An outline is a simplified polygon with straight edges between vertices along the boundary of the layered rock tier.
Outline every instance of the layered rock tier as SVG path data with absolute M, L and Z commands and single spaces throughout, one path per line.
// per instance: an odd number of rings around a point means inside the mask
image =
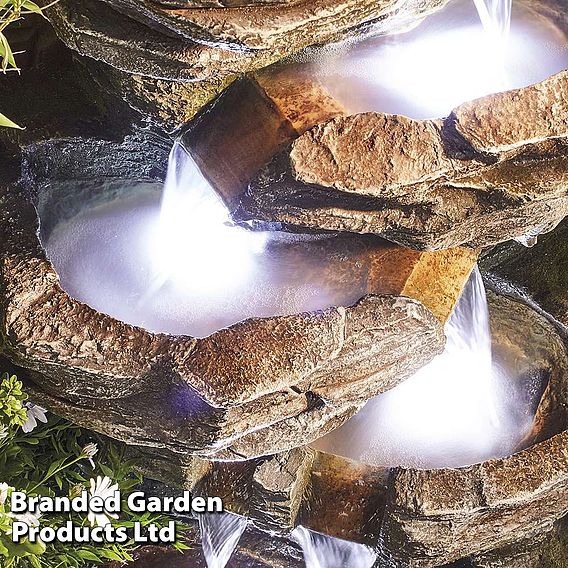
M 527 234 L 548 232 L 568 214 L 567 144 L 568 124 L 568 74 L 563 72 L 535 86 L 491 96 L 459 106 L 446 120 L 418 121 L 399 116 L 370 113 L 351 116 L 338 116 L 307 131 L 261 170 L 235 208 L 235 217 L 242 221 L 254 221 L 264 226 L 286 227 L 295 230 L 334 230 L 377 234 L 402 245 L 421 250 L 436 250 L 459 246 L 484 247 Z
M 1 196 L 1 277 L 3 296 L 0 304 L 2 351 L 14 363 L 31 371 L 49 408 L 88 427 L 128 443 L 163 448 L 178 454 L 212 455 L 219 459 L 243 459 L 286 450 L 309 442 L 345 421 L 369 398 L 401 382 L 443 349 L 442 323 L 451 312 L 476 259 L 475 253 L 452 250 L 437 254 L 418 254 L 371 237 L 331 236 L 298 253 L 333 255 L 337 264 L 321 277 L 359 288 L 362 299 L 356 304 L 309 314 L 248 320 L 203 339 L 153 334 L 112 319 L 71 298 L 62 289 L 39 241 L 37 210 L 41 213 L 42 231 L 48 231 L 59 220 L 68 218 L 90 203 L 112 198 L 134 185 L 162 178 L 166 152 L 160 141 L 145 137 L 117 143 L 77 139 L 39 144 L 29 148 L 22 185 L 4 185 Z
M 413 0 L 402 5 L 395 0 L 344 0 L 337 2 L 333 0 L 256 2 L 248 5 L 192 2 L 175 5 L 147 0 L 62 0 L 48 10 L 47 14 L 63 41 L 83 55 L 98 59 L 126 72 L 167 80 L 202 80 L 261 68 L 307 46 L 368 33 L 392 33 L 409 27 L 446 4 L 448 0 Z

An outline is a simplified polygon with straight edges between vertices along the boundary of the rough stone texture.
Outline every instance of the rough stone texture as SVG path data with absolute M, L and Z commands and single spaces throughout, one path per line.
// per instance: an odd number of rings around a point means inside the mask
M 347 117 L 339 116 L 306 132 L 262 170 L 250 185 L 235 213 L 237 219 L 298 228 L 336 230 L 379 234 L 395 242 L 422 250 L 434 250 L 463 245 L 476 247 L 487 246 L 532 232 L 546 232 L 558 224 L 568 212 L 568 104 L 568 73 L 563 72 L 535 86 L 491 96 L 460 106 L 445 120 L 419 121 L 397 116 L 369 113 Z
M 554 231 L 539 237 L 538 242 L 533 248 L 527 248 L 517 243 L 508 243 L 495 248 L 485 254 L 481 264 L 488 282 L 498 290 L 518 297 L 524 297 L 540 308 L 566 330 L 568 330 L 568 272 L 566 268 L 568 261 L 568 222 L 564 221 Z
M 223 94 L 196 116 L 182 136 L 182 142 L 208 180 L 230 209 L 236 207 L 248 184 L 260 167 L 288 143 L 319 122 L 344 114 L 345 110 L 319 83 L 306 77 L 299 77 L 289 69 L 271 68 L 260 73 L 237 80 Z M 360 256 L 358 262 L 369 263 L 369 278 L 375 281 L 373 289 L 418 299 L 443 322 L 448 318 L 475 263 L 477 252 L 462 248 L 443 251 L 420 253 L 392 245 L 384 245 L 369 255 Z M 340 270 L 344 275 L 351 269 L 353 279 L 359 270 L 352 264 Z
M 243 7 L 231 2 L 226 6 L 200 6 L 193 4 L 177 7 L 147 0 L 110 0 L 106 3 L 93 0 L 62 0 L 47 12 L 63 41 L 83 55 L 98 59 L 125 71 L 164 79 L 185 80 L 203 79 L 215 75 L 226 75 L 263 67 L 307 46 L 364 33 L 390 33 L 404 29 L 446 4 L 447 0 L 411 0 L 401 9 L 397 0 L 344 0 L 340 2 L 329 0 L 265 3 L 255 3 L 253 7 Z
M 566 341 L 557 333 L 553 325 L 528 305 L 496 296 L 492 293 L 488 293 L 489 302 L 492 319 L 492 334 L 494 343 L 493 356 L 514 376 L 519 377 L 519 385 L 517 397 L 531 397 L 537 405 L 529 411 L 535 415 L 533 428 L 521 445 L 526 447 L 547 439 L 568 429 L 568 367 Z M 521 329 L 530 329 L 530 340 L 523 342 L 522 347 L 515 337 Z M 538 392 L 533 392 L 536 385 L 540 386 Z
M 517 542 L 536 543 L 562 515 L 567 493 L 565 464 L 566 440 L 565 424 L 556 420 L 560 411 L 566 419 L 566 378 L 568 374 L 568 353 L 562 339 L 548 321 L 525 304 L 490 293 L 489 300 L 496 361 L 518 379 L 513 386 L 516 398 L 529 396 L 528 388 L 539 390 L 529 395 L 538 404 L 539 394 L 543 392 L 538 413 L 551 428 L 546 432 L 537 428 L 539 436 L 526 439 L 516 456 L 456 470 L 433 470 L 429 471 L 397 470 L 390 476 L 389 470 L 354 462 L 344 458 L 304 448 L 262 460 L 228 464 L 219 463 L 194 466 L 193 477 L 185 476 L 185 486 L 205 493 L 223 495 L 230 510 L 249 517 L 258 528 L 285 534 L 299 524 L 322 533 L 372 546 L 385 546 L 385 556 L 393 555 L 414 565 L 436 566 L 474 554 L 478 555 Z M 404 502 L 404 511 L 393 505 L 393 495 Z M 386 508 L 385 533 L 381 533 Z M 550 403 L 561 396 L 556 408 Z
M 467 568 L 566 568 L 568 564 L 568 518 L 565 517 L 556 523 L 550 532 L 537 536 L 534 540 L 520 543 L 484 554 L 471 559 Z
M 490 294 L 490 309 L 496 357 L 523 381 L 529 372 L 543 375 L 545 389 L 539 407 L 532 437 L 524 441 L 524 446 L 533 445 L 508 458 L 488 461 L 468 468 L 426 471 L 395 469 L 389 481 L 389 495 L 383 530 L 385 546 L 395 558 L 409 561 L 410 566 L 437 566 L 468 556 L 475 556 L 522 541 L 533 542 L 552 529 L 553 524 L 568 513 L 568 433 L 566 429 L 566 386 L 568 354 L 566 346 L 553 327 L 546 319 L 524 304 Z M 526 386 L 519 390 L 519 396 L 526 396 Z
M 297 76 L 286 71 L 272 68 L 254 76 L 242 77 L 235 82 L 191 122 L 181 138 L 182 143 L 199 166 L 204 175 L 229 207 L 233 207 L 257 171 L 277 153 L 303 132 L 318 123 L 345 113 L 344 108 L 328 94 L 318 82 L 309 80 L 298 81 Z
M 388 470 L 382 469 L 321 452 L 314 452 L 315 456 L 310 472 L 310 480 L 303 497 L 297 523 L 317 532 L 342 539 L 376 547 L 386 501 Z
M 385 523 L 386 545 L 396 557 L 412 559 L 411 566 L 435 566 L 470 555 L 509 545 L 523 538 L 533 537 L 549 530 L 555 521 L 568 513 L 568 468 L 567 433 L 564 433 L 509 458 L 488 462 L 462 470 L 417 471 L 409 470 L 396 470 L 393 475 Z
M 158 79 L 124 72 L 105 63 L 87 58 L 81 58 L 80 63 L 87 81 L 94 84 L 96 88 L 105 98 L 107 106 L 113 106 L 124 103 L 144 122 L 149 124 L 153 130 L 159 129 L 174 133 L 183 127 L 200 110 L 233 81 L 233 76 L 213 77 L 207 80 L 189 82 Z
M 287 529 L 296 525 L 301 502 L 309 482 L 316 453 L 308 449 L 299 448 L 289 452 L 277 455 L 258 465 L 253 474 L 252 481 L 252 512 L 254 516 L 256 525 L 265 530 L 272 531 L 282 531 L 283 527 Z
M 369 466 L 306 448 L 296 449 L 276 456 L 234 463 L 212 462 L 193 456 L 155 448 L 134 448 L 130 455 L 137 457 L 144 473 L 201 494 L 222 496 L 228 510 L 248 517 L 257 528 L 284 536 L 299 524 L 324 533 L 375 547 L 382 546 L 385 557 L 395 555 L 411 566 L 438 566 L 466 556 L 489 557 L 492 550 L 512 547 L 520 541 L 535 547 L 565 513 L 568 475 L 566 431 L 562 430 L 511 457 L 456 470 L 390 470 Z M 525 376 L 532 372 L 541 375 L 550 392 L 557 389 L 566 398 L 566 389 L 560 385 L 567 377 L 568 355 L 561 339 L 547 320 L 527 306 L 504 297 L 489 294 L 495 354 L 500 363 L 518 375 L 519 396 L 525 396 Z M 41 378 L 30 372 L 10 368 L 28 381 L 26 387 L 37 400 L 42 400 Z M 545 415 L 550 407 L 544 395 L 540 411 Z M 69 402 L 63 400 L 62 409 L 69 408 Z M 547 554 L 553 554 L 555 548 L 547 547 Z M 8 368 L 1 361 L 0 368 Z
M 397 296 L 372 295 L 374 282 L 362 280 L 361 301 L 352 306 L 329 309 L 322 312 L 244 321 L 201 340 L 156 334 L 118 322 L 67 296 L 38 241 L 36 210 L 17 186 L 3 187 L 0 199 L 0 245 L 2 297 L 0 304 L 2 351 L 15 363 L 30 370 L 45 398 L 45 404 L 83 425 L 129 443 L 162 448 L 181 454 L 217 455 L 223 459 L 243 459 L 276 452 L 307 443 L 349 418 L 367 398 L 402 381 L 442 349 L 444 340 L 440 325 L 431 313 L 418 302 Z M 77 203 L 100 198 L 102 174 L 110 196 L 128 187 L 124 175 L 128 171 L 133 181 L 152 180 L 163 176 L 162 161 L 140 160 L 138 152 L 148 156 L 148 139 L 123 143 L 74 141 L 40 145 L 29 150 L 25 181 L 39 210 L 44 212 L 43 230 L 48 230 L 53 217 L 62 218 L 77 211 Z M 342 393 L 340 400 L 326 394 L 333 383 Z M 349 251 L 349 241 L 340 237 L 336 244 L 344 243 Z M 161 156 L 163 149 L 158 145 L 154 151 Z M 334 252 L 341 260 L 341 248 Z M 333 239 L 327 241 L 333 252 Z

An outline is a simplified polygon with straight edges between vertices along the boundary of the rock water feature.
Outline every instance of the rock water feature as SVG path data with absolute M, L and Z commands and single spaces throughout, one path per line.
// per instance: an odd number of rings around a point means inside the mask
M 219 514 L 204 513 L 199 516 L 199 524 L 201 536 L 201 544 L 208 568 L 224 568 L 231 557 L 238 544 L 241 537 L 246 528 L 247 520 L 243 517 L 226 512 Z
M 364 274 L 353 273 L 353 279 L 345 282 L 322 277 L 333 272 L 348 250 L 341 251 L 342 240 L 308 235 L 293 236 L 285 233 L 257 233 L 230 224 L 227 210 L 181 145 L 176 144 L 171 153 L 163 195 L 154 187 L 141 185 L 119 198 L 97 204 L 53 227 L 44 236 L 44 245 L 65 289 L 71 296 L 123 321 L 152 331 L 205 337 L 221 329 L 252 317 L 265 317 L 289 315 L 356 303 L 366 292 Z M 360 240 L 352 245 L 354 255 L 361 254 L 365 248 L 380 250 L 380 242 Z M 334 239 L 338 244 L 337 250 L 333 250 Z
M 461 467 L 488 460 L 507 456 L 520 449 L 531 428 L 542 391 L 539 379 L 534 377 L 534 383 L 527 382 L 522 385 L 524 396 L 518 389 L 515 378 L 493 361 L 488 307 L 484 286 L 479 272 L 476 268 L 445 328 L 447 340 L 444 352 L 402 384 L 368 403 L 363 410 L 343 426 L 315 443 L 315 448 L 377 466 L 390 467 L 438 468 Z
M 540 39 L 528 52 L 547 56 L 542 76 L 519 73 L 518 83 L 469 83 L 493 93 L 517 85 L 520 89 L 469 102 L 475 90 L 415 110 L 421 118 L 444 114 L 460 102 L 447 119 L 419 120 L 373 112 L 352 116 L 358 97 L 342 98 L 341 85 L 326 82 L 333 59 L 356 72 L 348 57 L 372 52 L 388 70 L 387 46 L 410 44 L 431 26 L 472 6 L 453 2 L 415 29 L 419 20 L 447 4 L 442 1 L 307 3 L 168 3 L 86 0 L 73 4 L 63 0 L 50 10 L 60 37 L 80 53 L 101 61 L 81 60 L 107 96 L 119 95 L 138 112 L 155 102 L 152 113 L 123 139 L 37 141 L 26 149 L 22 180 L 0 187 L 0 348 L 40 404 L 126 443 L 146 474 L 204 494 L 223 495 L 228 514 L 199 519 L 208 565 L 223 567 L 237 545 L 236 563 L 246 554 L 252 566 L 301 566 L 299 545 L 308 566 L 370 566 L 378 553 L 378 566 L 440 566 L 461 559 L 480 566 L 558 530 L 567 512 L 566 385 L 568 355 L 563 337 L 547 317 L 521 302 L 487 292 L 493 344 L 490 348 L 483 291 L 477 271 L 462 292 L 482 247 L 552 230 L 566 214 L 566 79 L 563 49 L 540 52 Z M 512 41 L 523 27 L 536 39 L 544 28 L 561 47 L 567 29 L 561 2 L 519 2 L 513 5 Z M 235 78 L 236 71 L 256 69 L 314 41 L 334 41 L 365 36 L 365 43 L 316 50 L 316 79 L 289 64 Z M 162 193 L 163 170 L 170 141 L 151 136 L 147 124 L 181 125 L 215 90 L 233 84 L 179 133 Z M 435 368 L 458 353 L 486 371 L 470 378 L 469 367 L 447 382 Z M 358 422 L 370 419 L 379 434 L 365 448 L 341 441 Z M 500 2 L 477 2 L 493 47 L 508 27 L 487 22 Z M 363 110 L 386 111 L 384 93 Z M 390 434 L 409 426 L 404 447 Z M 409 33 L 376 41 L 373 36 L 404 29 Z M 435 422 L 426 408 L 443 400 Z M 405 78 L 420 82 L 421 65 Z M 181 117 L 171 108 L 188 103 Z M 445 453 L 432 451 L 434 437 Z
M 565 69 L 568 59 L 568 47 L 565 33 L 552 22 L 543 22 L 527 4 L 505 0 L 455 0 L 410 32 L 322 49 L 308 66 L 309 71 L 352 113 L 376 111 L 402 115 L 417 119 L 433 119 L 446 116 L 455 108 L 464 102 L 495 93 L 536 84 Z M 306 72 L 300 64 L 298 72 Z

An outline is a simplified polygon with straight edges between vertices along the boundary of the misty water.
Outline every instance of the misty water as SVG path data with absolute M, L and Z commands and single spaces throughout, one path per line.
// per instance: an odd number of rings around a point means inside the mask
M 359 413 L 344 425 L 313 444 L 315 448 L 378 466 L 400 466 L 420 468 L 459 467 L 491 459 L 509 455 L 515 451 L 532 426 L 535 401 L 519 395 L 515 388 L 516 377 L 511 376 L 493 360 L 487 299 L 480 273 L 475 269 L 445 329 L 447 340 L 444 352 L 410 378 L 393 389 L 370 400 Z M 538 388 L 528 389 L 536 395 L 540 392 Z
M 446 117 L 458 104 L 493 93 L 538 83 L 568 67 L 568 38 L 564 32 L 520 1 L 513 2 L 511 15 L 511 0 L 455 0 L 443 9 L 424 20 L 420 25 L 405 33 L 342 43 L 312 51 L 294 68 L 295 72 L 315 77 L 352 113 L 373 111 L 404 115 L 417 119 Z
M 300 545 L 303 551 L 306 568 L 371 568 L 375 563 L 378 555 L 366 546 L 327 536 L 307 529 L 300 525 L 291 534 L 292 539 Z
M 253 232 L 230 225 L 227 210 L 183 148 L 176 144 L 172 150 L 164 192 L 148 191 L 145 186 L 129 195 L 87 208 L 77 215 L 57 225 L 44 239 L 44 245 L 65 289 L 69 294 L 96 309 L 124 321 L 153 331 L 202 337 L 247 318 L 286 315 L 322 309 L 335 305 L 350 305 L 365 295 L 366 290 L 355 272 L 348 278 L 336 278 L 345 262 L 345 254 L 334 250 L 332 237 Z
M 228 512 L 222 513 L 208 513 L 200 514 L 198 519 L 200 531 L 202 549 L 208 568 L 224 568 L 227 564 L 238 545 L 239 541 L 247 526 L 247 518 Z

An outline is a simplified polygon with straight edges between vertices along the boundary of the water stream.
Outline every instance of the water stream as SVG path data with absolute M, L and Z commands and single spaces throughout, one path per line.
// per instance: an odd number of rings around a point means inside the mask
M 201 543 L 203 552 L 208 568 L 224 568 L 227 564 L 236 548 L 242 535 L 246 528 L 247 524 L 247 519 L 241 516 L 226 512 L 222 513 L 207 513 L 199 515 L 199 524 L 201 536 Z
M 143 191 L 90 208 L 56 226 L 44 244 L 67 292 L 95 308 L 130 323 L 155 331 L 203 336 L 249 317 L 291 314 L 336 305 L 350 305 L 365 293 L 355 276 L 340 286 L 321 275 L 334 273 L 344 258 L 333 259 L 329 249 L 318 247 L 318 237 L 254 233 L 231 225 L 226 210 L 184 148 L 176 144 L 172 150 L 164 192 Z M 394 37 L 373 39 L 353 46 L 322 50 L 320 63 L 310 68 L 352 112 L 375 110 L 405 114 L 419 118 L 443 116 L 459 103 L 485 94 L 538 81 L 566 67 L 565 37 L 556 30 L 542 29 L 531 21 L 530 14 L 520 9 L 511 26 L 511 0 L 474 0 L 484 27 L 472 20 L 472 3 L 458 1 L 411 32 Z M 372 400 L 350 422 L 313 444 L 317 448 L 379 466 L 456 467 L 511 453 L 533 421 L 516 402 L 509 378 L 493 361 L 487 302 L 479 271 L 475 270 L 446 328 L 448 342 L 443 354 L 398 387 Z M 292 536 L 303 548 L 307 568 L 370 568 L 377 558 L 368 548 L 321 535 L 299 526 Z M 248 522 L 242 517 L 226 513 L 201 515 L 199 519 L 204 554 L 209 568 L 225 568 Z
M 316 448 L 378 466 L 401 466 L 421 468 L 460 467 L 493 458 L 511 455 L 532 425 L 534 400 L 525 400 L 522 404 L 514 386 L 514 379 L 493 361 L 487 299 L 480 273 L 476 268 L 445 328 L 447 343 L 444 352 L 410 378 L 391 390 L 369 401 L 362 411 L 344 425 L 313 444 Z
M 364 267 L 350 258 L 362 254 L 366 247 L 379 247 L 378 240 L 360 238 L 252 232 L 232 225 L 225 207 L 181 145 L 175 144 L 171 151 L 167 179 L 162 192 L 143 185 L 136 187 L 127 195 L 88 207 L 77 215 L 60 223 L 43 239 L 46 250 L 59 275 L 63 288 L 72 296 L 109 315 L 152 331 L 205 337 L 218 330 L 249 318 L 292 314 L 323 309 L 336 305 L 351 305 L 366 294 Z M 349 262 L 353 269 L 350 279 L 338 277 Z
M 291 538 L 302 547 L 306 568 L 372 568 L 378 556 L 366 546 L 331 537 L 309 530 L 299 525 L 291 534 Z
M 373 111 L 404 115 L 417 119 L 448 117 L 451 110 L 464 102 L 500 91 L 527 86 L 539 82 L 568 67 L 568 38 L 563 31 L 534 12 L 526 3 L 507 0 L 474 0 L 454 0 L 409 32 L 348 42 L 315 50 L 300 59 L 301 63 L 293 68 L 295 72 L 318 78 L 329 92 L 352 113 Z

